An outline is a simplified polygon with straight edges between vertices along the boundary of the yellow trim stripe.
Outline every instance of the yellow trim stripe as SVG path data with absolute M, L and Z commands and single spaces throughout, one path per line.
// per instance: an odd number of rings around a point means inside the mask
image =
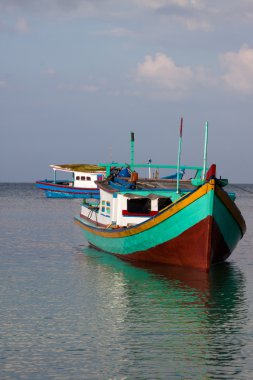
M 145 223 L 132 228 L 123 230 L 121 229 L 118 230 L 116 229 L 113 230 L 113 234 L 110 232 L 105 230 L 101 231 L 101 229 L 98 230 L 88 226 L 77 220 L 76 221 L 81 227 L 94 234 L 105 237 L 111 237 L 120 238 L 129 236 L 134 235 L 149 229 L 162 222 L 180 211 L 196 201 L 198 199 L 207 194 L 209 191 L 214 190 L 215 185 L 215 181 L 211 180 L 196 191 L 189 195 L 187 194 L 181 198 L 180 197 L 180 202 L 178 201 L 174 203 L 173 207 L 171 207 L 166 211 L 159 214 L 156 217 L 149 220 Z

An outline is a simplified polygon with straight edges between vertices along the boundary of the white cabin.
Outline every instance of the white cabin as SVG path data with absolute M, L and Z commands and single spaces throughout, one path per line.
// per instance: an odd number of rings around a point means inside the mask
M 125 227 L 138 224 L 143 222 L 156 214 L 165 207 L 172 203 L 171 197 L 148 193 L 144 195 L 131 193 L 109 192 L 100 189 L 100 201 L 99 206 L 94 207 L 84 203 L 81 208 L 81 216 L 102 226 L 114 226 Z
M 69 186 L 78 188 L 97 189 L 96 181 L 100 181 L 104 179 L 106 175 L 105 169 L 101 167 L 101 168 L 95 165 L 90 165 L 88 164 L 83 166 L 87 167 L 87 171 L 74 170 L 77 165 L 73 165 L 66 166 L 68 165 L 49 165 L 53 169 L 54 175 L 54 182 L 60 183 L 62 181 L 56 178 L 58 172 L 62 173 L 66 173 L 71 178 L 65 179 L 64 184 Z M 83 165 L 78 165 L 81 166 Z
M 74 180 L 73 185 L 74 187 L 85 188 L 89 188 L 93 189 L 97 188 L 95 181 L 104 179 L 104 174 L 100 173 L 82 172 L 73 172 L 73 176 Z

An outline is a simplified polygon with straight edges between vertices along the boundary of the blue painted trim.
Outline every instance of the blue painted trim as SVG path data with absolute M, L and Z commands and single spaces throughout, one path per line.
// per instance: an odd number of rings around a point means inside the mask
M 103 215 L 105 217 L 110 218 L 110 215 L 108 215 L 101 213 L 101 215 Z
M 36 185 L 36 187 L 42 190 L 54 192 L 60 192 L 72 194 L 99 194 L 99 189 L 95 188 L 82 188 L 63 186 L 57 186 L 56 184 L 52 185 L 44 183 L 41 183 L 37 182 Z
M 47 198 L 61 198 L 74 199 L 74 198 L 78 199 L 91 198 L 95 199 L 99 199 L 99 194 L 98 194 L 92 193 L 94 194 L 86 193 L 81 193 L 83 194 L 77 193 L 69 193 L 61 191 L 61 192 L 46 190 L 45 189 L 45 194 Z
M 36 183 L 36 187 L 41 190 L 44 190 L 47 198 L 69 198 L 67 199 L 76 198 L 94 198 L 98 199 L 100 198 L 100 194 L 99 189 L 95 188 L 90 189 L 88 188 L 79 188 L 64 186 L 63 185 L 59 186 L 56 184 L 45 183 L 44 181 L 41 182 L 37 181 Z

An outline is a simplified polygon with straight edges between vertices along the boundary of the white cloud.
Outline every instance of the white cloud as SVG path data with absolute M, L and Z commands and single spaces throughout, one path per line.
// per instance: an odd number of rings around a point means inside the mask
M 149 55 L 145 57 L 144 62 L 140 63 L 139 64 L 136 71 L 136 80 L 139 85 L 138 93 L 144 95 L 155 98 L 162 98 L 178 100 L 188 97 L 189 94 L 194 91 L 200 91 L 204 88 L 213 89 L 219 87 L 220 79 L 212 70 L 207 67 L 201 66 L 180 66 L 176 64 L 172 58 L 163 53 L 158 53 L 153 57 Z
M 166 17 L 179 23 L 186 29 L 192 31 L 200 30 L 203 31 L 207 31 L 211 30 L 211 23 L 210 10 L 206 4 L 205 6 L 203 0 L 136 0 L 137 3 L 142 7 L 153 12 L 156 16 Z
M 222 79 L 226 86 L 235 90 L 242 93 L 249 94 L 253 94 L 253 49 L 249 48 L 247 45 L 243 45 L 238 52 L 229 52 L 225 53 L 220 56 L 221 65 L 227 70 L 227 74 L 223 75 Z
M 253 4 L 252 0 L 243 0 L 239 1 L 233 0 L 211 0 L 134 0 L 139 7 L 140 11 L 144 10 L 154 17 L 162 19 L 166 18 L 171 21 L 175 21 L 178 26 L 179 22 L 186 29 L 190 31 L 194 31 L 198 30 L 206 32 L 215 30 L 218 25 L 223 28 L 227 29 L 232 27 L 234 31 L 235 25 L 239 31 L 240 26 L 252 25 L 253 13 Z
M 113 0 L 42 0 L 0 0 L 0 13 L 6 12 L 13 13 L 17 12 L 21 10 L 22 12 L 37 13 L 41 16 L 48 16 L 57 18 L 62 17 L 69 19 L 74 18 L 82 18 L 91 17 L 99 15 L 109 14 L 113 14 L 112 10 L 116 7 L 118 3 Z
M 244 44 L 238 52 L 228 52 L 221 55 L 220 60 L 222 66 L 226 71 L 224 75 L 219 75 L 207 67 L 199 66 L 180 66 L 176 64 L 172 58 L 163 53 L 157 53 L 154 57 L 147 55 L 142 63 L 139 63 L 136 72 L 136 80 L 139 85 L 139 93 L 158 98 L 159 97 L 178 100 L 188 96 L 191 91 L 200 90 L 204 88 L 216 90 L 221 90 L 223 84 L 235 93 L 253 94 L 253 50 Z
M 235 1 L 229 0 L 220 1 L 216 0 L 127 0 L 42 0 L 0 0 L 0 15 L 15 13 L 22 11 L 27 14 L 36 13 L 43 17 L 70 19 L 76 18 L 81 19 L 97 17 L 101 17 L 105 20 L 138 20 L 138 22 L 143 23 L 143 19 L 147 16 L 155 19 L 155 22 L 165 18 L 181 23 L 186 29 L 193 31 L 199 30 L 208 31 L 216 25 L 232 25 L 236 22 L 237 26 L 243 24 L 252 22 L 253 14 L 253 6 L 252 1 L 248 0 Z
M 151 55 L 146 56 L 144 62 L 139 64 L 137 70 L 137 78 L 138 82 L 151 88 L 159 95 L 159 91 L 163 97 L 165 96 L 169 98 L 175 98 L 175 99 L 183 97 L 189 88 L 191 86 L 194 74 L 190 67 L 187 66 L 183 67 L 177 66 L 171 58 L 162 53 L 157 53 L 154 59 Z
M 136 2 L 144 7 L 146 7 L 154 9 L 158 9 L 170 6 L 176 7 L 189 8 L 199 8 L 203 2 L 203 0 L 136 0 Z

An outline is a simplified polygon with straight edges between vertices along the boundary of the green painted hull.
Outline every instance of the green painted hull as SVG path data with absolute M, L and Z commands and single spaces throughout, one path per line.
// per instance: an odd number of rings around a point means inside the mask
M 217 186 L 214 180 L 211 184 L 205 184 L 199 189 L 190 194 L 147 221 L 137 226 L 125 229 L 110 229 L 106 230 L 90 224 L 79 216 L 75 219 L 83 229 L 85 237 L 90 244 L 104 251 L 118 255 L 128 260 L 147 261 L 193 267 L 208 271 L 212 263 L 223 261 L 229 256 L 245 232 L 245 223 L 237 207 L 224 191 Z

